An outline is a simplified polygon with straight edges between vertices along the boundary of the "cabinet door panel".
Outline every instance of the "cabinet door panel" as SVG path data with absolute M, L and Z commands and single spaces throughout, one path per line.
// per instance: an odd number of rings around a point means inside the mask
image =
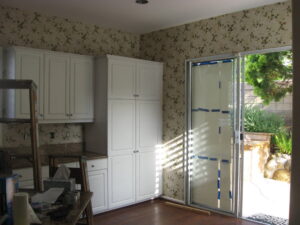
M 159 152 L 151 151 L 147 151 L 149 152 L 141 152 L 137 154 L 136 155 L 136 180 L 137 178 L 136 187 L 136 191 L 137 189 L 136 195 L 137 201 L 140 201 L 155 197 L 161 194 L 162 186 L 161 167 L 160 163 L 161 159 Z
M 106 210 L 108 208 L 107 185 L 107 170 L 98 170 L 100 171 L 96 171 L 90 172 L 88 173 L 89 183 L 91 192 L 93 192 L 92 203 L 93 213 L 94 215 L 101 212 Z
M 109 208 L 113 208 L 123 206 L 127 204 L 134 203 L 135 201 L 135 158 L 133 154 L 127 154 L 129 155 L 115 156 L 110 158 L 109 161 Z
M 79 56 L 75 56 L 71 58 L 71 66 L 70 83 L 71 81 L 70 90 L 70 109 L 71 119 L 88 119 L 93 120 L 93 60 L 91 57 Z
M 137 137 L 136 146 L 137 150 L 141 151 L 145 151 L 158 149 L 161 142 L 162 136 L 161 107 L 161 103 L 158 101 L 142 101 L 138 100 L 136 110 L 137 108 L 136 124 L 137 130 L 136 128 Z
M 135 97 L 135 85 L 136 69 L 136 65 L 135 63 L 131 61 L 121 60 L 109 60 L 108 89 L 108 98 L 117 99 L 134 99 Z
M 43 109 L 43 93 L 44 89 L 43 84 L 43 53 L 39 51 L 33 50 L 27 49 L 29 50 L 19 50 L 17 48 L 15 52 L 16 56 L 16 79 L 29 80 L 33 80 L 38 87 L 37 98 L 37 107 L 39 119 L 42 119 Z M 16 118 L 30 118 L 29 95 L 29 90 L 16 90 Z
M 161 99 L 162 91 L 162 65 L 157 63 L 139 63 L 137 67 L 137 89 L 138 99 L 156 100 L 160 100 Z
M 70 59 L 69 55 L 62 54 L 56 53 L 48 53 L 45 58 L 45 96 L 45 119 L 68 119 L 69 109 L 69 75 Z
M 109 109 L 108 110 L 108 153 L 110 156 L 114 155 L 127 154 L 131 154 L 135 149 L 135 100 L 110 100 L 108 104 Z

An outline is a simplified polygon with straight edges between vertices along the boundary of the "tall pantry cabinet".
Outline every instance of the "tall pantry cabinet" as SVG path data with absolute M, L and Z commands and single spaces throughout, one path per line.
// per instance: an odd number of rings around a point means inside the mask
M 89 151 L 108 155 L 108 195 L 109 209 L 116 208 L 142 201 L 152 198 L 161 194 L 161 166 L 160 162 L 162 135 L 162 79 L 163 63 L 142 60 L 124 57 L 107 55 L 107 56 L 96 59 L 94 87 L 95 93 L 94 99 L 95 115 L 95 120 L 94 124 L 86 124 L 85 129 L 86 148 Z

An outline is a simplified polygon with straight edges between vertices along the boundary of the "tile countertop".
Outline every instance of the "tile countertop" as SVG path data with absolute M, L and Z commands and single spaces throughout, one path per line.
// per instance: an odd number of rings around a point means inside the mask
M 46 145 L 40 147 L 40 151 L 41 163 L 43 167 L 49 165 L 48 157 L 49 155 L 76 156 L 80 155 L 85 156 L 87 160 L 91 160 L 107 158 L 107 156 L 95 153 L 82 150 L 82 143 L 74 143 L 70 144 L 64 144 Z M 4 148 L 0 150 L 8 151 L 11 155 L 16 157 L 12 161 L 12 169 L 18 169 L 32 167 L 31 158 L 31 151 L 30 147 L 19 147 L 17 148 Z M 65 163 L 74 162 L 74 159 L 68 158 L 63 158 L 58 160 L 58 163 Z

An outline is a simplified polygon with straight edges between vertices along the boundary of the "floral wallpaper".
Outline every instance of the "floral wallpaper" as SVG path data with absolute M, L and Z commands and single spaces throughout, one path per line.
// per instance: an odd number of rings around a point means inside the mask
M 185 79 L 184 64 L 185 59 L 214 55 L 270 48 L 291 45 L 291 2 L 286 2 L 207 19 L 142 35 L 137 35 L 100 27 L 53 16 L 46 16 L 39 13 L 25 11 L 0 5 L 0 46 L 15 45 L 75 53 L 94 55 L 112 54 L 133 57 L 140 57 L 146 59 L 164 62 L 164 119 L 164 139 L 166 151 L 166 159 L 164 165 L 164 195 L 181 201 L 184 197 L 182 136 L 184 132 L 184 115 L 185 111 L 184 90 Z M 46 124 L 40 126 L 40 136 L 41 144 L 76 143 L 82 141 L 82 127 L 78 124 Z M 7 127 L 5 124 L 2 128 L 3 144 L 9 146 L 28 145 L 28 128 L 24 126 L 17 126 Z M 55 133 L 55 137 L 51 139 L 51 132 Z
M 0 46 L 13 45 L 23 46 L 44 49 L 82 54 L 93 55 L 115 54 L 125 56 L 139 56 L 139 40 L 140 36 L 135 34 L 127 33 L 117 30 L 104 28 L 94 25 L 78 22 L 63 18 L 52 16 L 48 16 L 35 12 L 29 12 L 14 8 L 3 6 L 0 5 Z
M 0 46 L 15 45 L 43 49 L 81 54 L 96 55 L 112 54 L 133 57 L 139 57 L 139 42 L 140 36 L 135 34 L 127 33 L 112 29 L 102 28 L 98 26 L 74 21 L 68 19 L 50 16 L 46 16 L 35 12 L 29 12 L 13 8 L 0 5 Z M 76 143 L 82 142 L 82 126 L 79 124 L 45 124 L 40 126 L 40 145 L 53 144 Z M 3 125 L 1 130 L 3 134 L 0 144 L 6 147 L 13 147 L 29 145 L 29 130 L 27 126 L 21 125 Z M 52 139 L 50 133 L 55 133 Z
M 77 124 L 39 124 L 39 137 L 40 145 L 59 144 L 78 143 L 82 143 L 82 127 Z M 6 131 L 2 135 L 3 146 L 8 147 L 16 147 L 31 146 L 30 137 L 30 126 L 27 124 L 4 124 L 2 129 Z
M 276 4 L 217 17 L 203 20 L 142 35 L 140 45 L 140 54 L 142 58 L 150 60 L 160 61 L 164 62 L 164 104 L 163 108 L 164 112 L 163 118 L 164 138 L 167 151 L 166 161 L 164 167 L 164 195 L 180 200 L 184 200 L 184 182 L 182 152 L 182 144 L 177 140 L 184 132 L 185 96 L 185 72 L 184 61 L 187 59 L 215 55 L 278 47 L 291 45 L 292 36 L 291 25 L 291 4 L 289 0 L 288 2 Z M 176 143 L 175 147 L 171 143 Z

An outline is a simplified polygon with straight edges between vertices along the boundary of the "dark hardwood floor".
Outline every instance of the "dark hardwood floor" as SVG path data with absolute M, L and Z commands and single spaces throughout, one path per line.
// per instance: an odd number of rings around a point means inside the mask
M 94 217 L 94 224 L 97 225 L 258 225 L 255 223 L 218 214 L 214 214 L 210 216 L 193 212 L 189 210 L 183 209 L 168 205 L 166 205 L 164 200 L 157 199 L 152 201 L 145 202 L 140 204 L 112 211 L 101 214 Z

